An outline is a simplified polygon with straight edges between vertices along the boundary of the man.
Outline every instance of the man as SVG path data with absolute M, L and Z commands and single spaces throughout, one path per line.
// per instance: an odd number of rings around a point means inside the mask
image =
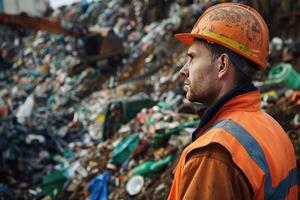
M 252 8 L 242 4 L 232 3 L 222 3 L 208 9 L 197 21 L 191 33 L 177 34 L 176 38 L 190 46 L 187 54 L 189 58 L 179 73 L 186 78 L 185 82 L 186 96 L 190 101 L 203 103 L 207 108 L 201 118 L 201 122 L 193 134 L 193 142 L 185 148 L 175 170 L 174 180 L 168 199 L 172 200 L 193 199 L 297 199 L 297 173 L 295 156 L 293 147 L 287 135 L 278 123 L 271 117 L 260 109 L 260 95 L 258 89 L 250 82 L 258 69 L 264 69 L 267 64 L 268 44 L 269 40 L 267 27 L 262 17 Z

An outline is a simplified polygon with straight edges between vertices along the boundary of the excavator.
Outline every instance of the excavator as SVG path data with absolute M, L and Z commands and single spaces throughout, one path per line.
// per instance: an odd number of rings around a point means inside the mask
M 25 13 L 15 14 L 17 15 L 2 13 L 0 13 L 0 24 L 11 27 L 14 30 L 31 30 L 42 31 L 54 34 L 59 34 L 79 38 L 84 42 L 84 49 L 80 48 L 80 63 L 69 67 L 67 71 L 69 75 L 77 74 L 88 67 L 92 67 L 99 71 L 98 75 L 92 79 L 83 83 L 81 88 L 78 88 L 78 96 L 82 97 L 86 95 L 91 91 L 101 89 L 102 85 L 111 75 L 115 75 L 117 71 L 117 68 L 121 66 L 120 62 L 125 55 L 122 41 L 114 32 L 111 28 L 104 28 L 95 26 L 88 29 L 82 27 L 74 26 L 68 29 L 63 27 L 58 20 L 44 17 L 36 17 L 30 16 Z

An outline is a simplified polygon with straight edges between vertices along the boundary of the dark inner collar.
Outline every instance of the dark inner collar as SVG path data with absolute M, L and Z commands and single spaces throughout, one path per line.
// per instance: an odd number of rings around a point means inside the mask
M 251 83 L 248 84 L 246 84 L 239 86 L 236 87 L 231 90 L 219 99 L 206 110 L 201 119 L 198 128 L 193 132 L 192 136 L 192 140 L 194 141 L 198 138 L 196 138 L 197 134 L 201 128 L 207 124 L 215 115 L 221 108 L 223 105 L 233 98 L 239 95 L 253 91 L 259 90 Z

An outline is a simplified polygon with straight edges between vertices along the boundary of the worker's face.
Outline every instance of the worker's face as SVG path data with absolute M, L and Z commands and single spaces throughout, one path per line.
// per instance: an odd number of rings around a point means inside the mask
M 211 105 L 215 101 L 217 97 L 217 91 L 216 93 L 217 85 L 217 81 L 218 71 L 216 59 L 213 59 L 211 53 L 204 44 L 203 42 L 199 41 L 194 41 L 188 50 L 188 60 L 181 70 L 180 69 L 180 74 L 186 78 L 184 84 L 186 92 L 187 90 L 186 97 L 187 99 L 193 102 L 198 102 L 202 103 L 207 106 Z

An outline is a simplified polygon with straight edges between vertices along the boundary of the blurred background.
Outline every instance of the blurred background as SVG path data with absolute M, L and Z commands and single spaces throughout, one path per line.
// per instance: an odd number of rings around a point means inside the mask
M 186 60 L 186 47 L 175 40 L 174 33 L 190 32 L 195 21 L 208 7 L 221 2 L 239 2 L 255 7 L 264 18 L 270 30 L 270 43 L 267 69 L 259 73 L 253 82 L 261 91 L 261 107 L 275 118 L 285 129 L 294 145 L 299 168 L 300 140 L 300 23 L 300 0 L 246 0 L 242 1 L 192 0 L 12 0 L 0 0 L 0 200 L 21 199 L 144 199 L 166 199 L 172 182 L 172 172 L 184 147 L 191 142 L 191 134 L 199 123 L 198 111 L 202 105 L 186 101 L 181 78 L 178 73 Z

